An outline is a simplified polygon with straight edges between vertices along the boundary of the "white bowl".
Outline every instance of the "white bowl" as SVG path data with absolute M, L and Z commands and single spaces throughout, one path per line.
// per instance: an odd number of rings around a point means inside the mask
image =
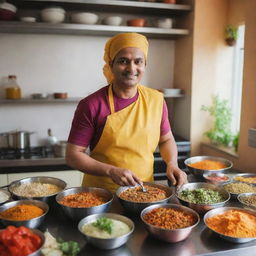
M 123 17 L 117 16 L 108 16 L 110 17 L 105 17 L 103 20 L 103 24 L 107 25 L 118 26 L 120 25 L 123 19 L 121 18 Z
M 89 24 L 91 25 L 97 23 L 98 19 L 98 16 L 96 14 L 87 12 L 81 12 L 79 13 L 75 13 L 71 15 L 71 21 L 74 23 L 85 24 Z
M 20 20 L 24 22 L 35 22 L 36 20 L 36 18 L 34 17 L 26 16 L 24 17 L 20 17 Z
M 41 15 L 42 21 L 52 23 L 60 23 L 64 21 L 65 17 L 65 10 L 59 7 L 55 7 L 53 8 L 46 8 L 41 11 Z
M 181 94 L 181 89 L 175 88 L 163 88 L 162 90 L 165 96 L 177 96 Z
M 2 2 L 4 3 L 0 3 L 0 9 L 3 9 L 11 11 L 15 13 L 16 13 L 17 9 L 14 5 L 6 2 Z
M 171 28 L 173 23 L 171 18 L 164 18 L 156 20 L 156 26 L 160 28 L 168 29 Z

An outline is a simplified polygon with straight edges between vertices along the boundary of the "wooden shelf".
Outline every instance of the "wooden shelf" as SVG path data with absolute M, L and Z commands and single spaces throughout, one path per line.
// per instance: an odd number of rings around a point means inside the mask
M 83 98 L 77 97 L 69 97 L 71 98 L 63 99 L 56 99 L 52 98 L 46 99 L 33 99 L 29 98 L 17 99 L 14 100 L 10 99 L 0 99 L 0 104 L 31 104 L 50 103 L 77 103 Z
M 97 25 L 73 24 L 66 23 L 56 24 L 44 23 L 42 22 L 34 23 L 16 22 L 6 21 L 0 21 L 0 33 L 29 33 L 52 34 L 60 34 L 83 35 L 112 36 L 120 32 L 136 32 L 141 33 L 150 38 L 166 38 L 173 39 L 184 36 L 188 35 L 189 31 L 186 29 L 165 29 L 150 27 L 139 27 L 119 26 Z
M 68 10 L 91 11 L 110 12 L 127 13 L 138 14 L 155 15 L 159 16 L 166 15 L 182 15 L 192 10 L 191 5 L 179 4 L 168 4 L 164 3 L 144 2 L 135 1 L 115 0 L 46 0 L 8 0 L 12 3 L 19 8 L 41 9 L 51 5 L 57 5 L 62 7 Z

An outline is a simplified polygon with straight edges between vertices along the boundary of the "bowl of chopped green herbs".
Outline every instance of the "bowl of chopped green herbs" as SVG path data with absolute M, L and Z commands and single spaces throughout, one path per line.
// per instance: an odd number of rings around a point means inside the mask
M 180 203 L 188 207 L 193 209 L 199 213 L 202 214 L 212 209 L 224 206 L 229 200 L 230 198 L 230 194 L 224 189 L 215 185 L 208 183 L 201 182 L 197 182 L 195 183 L 191 183 L 183 184 L 180 188 L 176 190 L 175 194 L 178 199 L 179 199 Z
M 87 242 L 91 244 L 96 247 L 103 249 L 114 249 L 119 247 L 126 243 L 132 234 L 134 229 L 134 225 L 133 221 L 123 215 L 111 213 L 100 213 L 98 214 L 93 214 L 88 216 L 84 218 L 79 222 L 78 227 L 79 231 L 83 234 Z

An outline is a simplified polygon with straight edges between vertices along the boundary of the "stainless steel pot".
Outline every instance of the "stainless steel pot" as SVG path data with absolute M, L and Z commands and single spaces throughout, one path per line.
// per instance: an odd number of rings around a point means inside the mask
M 34 133 L 35 132 L 21 131 L 12 131 L 10 132 L 2 133 L 1 136 L 5 136 L 6 137 L 7 145 L 10 148 L 24 149 L 30 147 L 30 135 Z

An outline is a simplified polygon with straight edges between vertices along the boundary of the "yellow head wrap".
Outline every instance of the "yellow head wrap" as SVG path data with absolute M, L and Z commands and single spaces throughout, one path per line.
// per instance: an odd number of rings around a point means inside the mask
M 122 33 L 116 35 L 108 40 L 105 46 L 104 58 L 105 64 L 103 68 L 103 72 L 109 84 L 113 81 L 113 75 L 110 68 L 109 64 L 115 57 L 119 51 L 125 48 L 129 47 L 133 47 L 138 48 L 144 53 L 145 57 L 145 59 L 147 59 L 148 47 L 148 42 L 146 37 L 140 34 L 136 33 Z

